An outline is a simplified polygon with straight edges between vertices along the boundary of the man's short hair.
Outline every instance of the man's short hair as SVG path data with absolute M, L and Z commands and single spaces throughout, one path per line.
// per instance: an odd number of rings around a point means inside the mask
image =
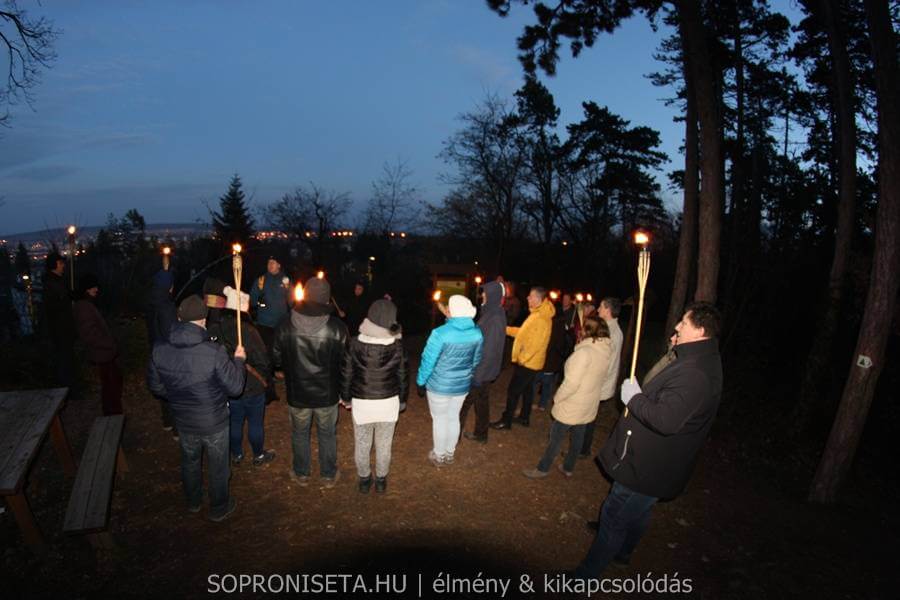
M 708 302 L 697 301 L 690 304 L 685 308 L 685 313 L 694 327 L 703 328 L 705 336 L 711 338 L 715 338 L 719 337 L 721 329 L 721 314 L 718 308 L 714 305 Z
M 604 305 L 609 309 L 610 313 L 613 318 L 618 318 L 620 313 L 622 304 L 620 299 L 615 297 L 606 297 L 600 303 Z
M 539 296 L 541 300 L 544 300 L 547 296 L 547 289 L 541 286 L 534 286 L 530 289 L 533 291 Z

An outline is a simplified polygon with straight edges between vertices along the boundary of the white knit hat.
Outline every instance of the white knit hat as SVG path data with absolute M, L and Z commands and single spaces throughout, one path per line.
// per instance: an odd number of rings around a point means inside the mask
M 224 289 L 224 294 L 226 298 L 226 310 L 236 310 L 238 302 L 237 297 L 237 291 L 233 288 L 227 285 Z M 240 297 L 241 312 L 249 313 L 249 294 L 241 292 Z
M 454 295 L 450 297 L 448 305 L 449 311 L 451 317 L 464 317 L 473 318 L 476 314 L 476 309 L 467 297 L 460 295 Z

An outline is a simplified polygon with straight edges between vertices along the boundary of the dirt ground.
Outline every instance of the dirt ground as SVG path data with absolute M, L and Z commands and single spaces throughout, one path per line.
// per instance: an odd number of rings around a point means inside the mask
M 558 574 L 575 568 L 592 541 L 584 522 L 595 518 L 609 486 L 591 460 L 580 460 L 570 480 L 554 468 L 545 480 L 527 480 L 520 472 L 535 465 L 547 441 L 550 414 L 533 410 L 531 427 L 491 433 L 488 445 L 461 440 L 454 465 L 436 470 L 426 459 L 432 438 L 427 404 L 413 393 L 396 429 L 388 493 L 361 495 L 356 490 L 351 416 L 342 408 L 338 426 L 338 457 L 342 478 L 334 489 L 325 489 L 315 475 L 309 487 L 301 488 L 290 479 L 290 425 L 285 401 L 270 404 L 266 416 L 266 445 L 278 452 L 275 461 L 258 469 L 247 464 L 233 469 L 230 489 L 240 504 L 234 516 L 219 525 L 186 511 L 179 476 L 179 446 L 161 426 L 158 404 L 145 389 L 138 359 L 128 371 L 125 400 L 127 420 L 123 446 L 131 470 L 116 482 L 109 526 L 118 548 L 95 552 L 85 538 L 64 536 L 62 526 L 72 482 L 64 476 L 48 442 L 33 465 L 26 494 L 52 550 L 40 559 L 26 549 L 10 512 L 0 515 L 2 598 L 199 597 L 209 595 L 210 575 L 239 574 L 407 574 L 406 597 L 418 597 L 417 577 L 423 575 L 422 597 L 500 597 L 495 593 L 438 593 L 431 582 L 448 574 L 460 578 L 511 576 L 513 597 L 522 573 L 537 576 L 536 595 L 563 596 L 542 588 L 543 573 Z M 690 598 L 896 598 L 898 578 L 897 507 L 878 501 L 877 491 L 860 489 L 838 508 L 813 507 L 759 473 L 746 469 L 728 436 L 715 434 L 706 448 L 685 496 L 656 506 L 651 524 L 628 569 L 609 569 L 607 577 L 678 578 L 692 587 Z M 100 413 L 97 389 L 89 388 L 82 399 L 69 401 L 61 416 L 74 454 L 80 457 L 92 419 Z M 619 414 L 613 406 L 603 405 L 594 447 L 598 449 Z M 510 368 L 492 388 L 492 417 L 501 413 Z

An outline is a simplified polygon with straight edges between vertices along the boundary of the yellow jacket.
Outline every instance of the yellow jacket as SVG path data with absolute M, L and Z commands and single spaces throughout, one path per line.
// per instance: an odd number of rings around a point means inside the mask
M 524 322 L 521 327 L 506 327 L 506 334 L 515 338 L 512 348 L 512 362 L 532 370 L 541 370 L 544 366 L 552 328 L 552 320 L 555 314 L 555 309 L 552 303 L 545 298 L 538 308 L 530 309 L 530 314 Z

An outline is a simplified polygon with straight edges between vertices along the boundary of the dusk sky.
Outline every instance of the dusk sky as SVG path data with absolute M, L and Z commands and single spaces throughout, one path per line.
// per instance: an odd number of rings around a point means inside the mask
M 62 33 L 56 44 L 58 59 L 35 92 L 34 112 L 24 105 L 13 107 L 11 129 L 0 132 L 0 192 L 6 203 L 0 210 L 0 233 L 8 234 L 76 223 L 80 225 L 102 225 L 108 213 L 137 208 L 150 223 L 209 220 L 204 201 L 215 204 L 234 172 L 240 173 L 254 207 L 273 202 L 296 185 L 310 183 L 349 194 L 359 207 L 365 200 L 385 161 L 407 160 L 424 201 L 438 202 L 446 190 L 437 177 L 450 168 L 438 158 L 442 142 L 458 128 L 457 115 L 473 108 L 489 91 L 510 99 L 523 80 L 515 39 L 533 18 L 532 8 L 516 5 L 508 18 L 500 18 L 481 0 L 394 0 L 387 2 L 174 2 L 45 0 L 40 4 L 24 1 L 19 6 L 51 18 Z M 645 76 L 661 67 L 651 56 L 668 30 L 653 31 L 645 18 L 638 16 L 573 60 L 566 48 L 555 78 L 543 78 L 562 110 L 561 125 L 580 119 L 582 101 L 593 100 L 632 121 L 661 130 L 663 149 L 672 160 L 664 170 L 678 167 L 682 128 L 671 120 L 675 112 L 661 101 L 671 91 L 654 88 Z

